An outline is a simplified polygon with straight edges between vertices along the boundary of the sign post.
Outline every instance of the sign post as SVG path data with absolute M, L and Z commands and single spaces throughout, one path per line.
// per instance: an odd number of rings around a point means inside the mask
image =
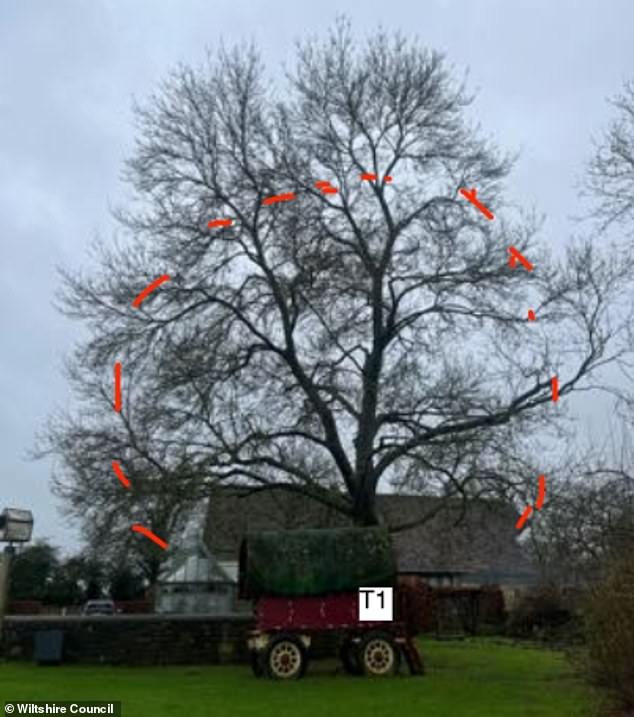
M 33 526 L 33 517 L 31 511 L 11 508 L 7 508 L 0 515 L 0 542 L 10 543 L 4 549 L 0 566 L 0 636 L 2 632 L 2 628 L 5 614 L 8 607 L 11 559 L 15 553 L 14 542 L 28 542 L 31 538 Z

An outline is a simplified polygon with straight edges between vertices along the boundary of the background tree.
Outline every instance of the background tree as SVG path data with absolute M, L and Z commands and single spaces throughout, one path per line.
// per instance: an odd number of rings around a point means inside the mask
M 10 594 L 12 600 L 38 600 L 44 603 L 64 606 L 82 604 L 85 600 L 100 598 L 107 587 L 107 566 L 96 556 L 83 553 L 63 558 L 59 556 L 59 549 L 45 541 L 38 541 L 33 545 L 24 547 L 16 556 L 11 565 Z
M 621 554 L 607 565 L 607 575 L 590 593 L 585 612 L 586 631 L 588 640 L 590 673 L 597 682 L 612 689 L 626 711 L 634 707 L 634 601 L 631 597 L 634 593 L 634 554 L 631 550 Z
M 631 437 L 634 420 L 631 364 L 621 359 L 618 392 L 615 403 L 615 411 L 608 429 L 608 439 L 600 449 L 590 447 L 569 458 L 559 470 L 550 474 L 549 511 L 531 530 L 532 546 L 539 563 L 549 578 L 556 581 L 586 584 L 604 576 L 613 569 L 613 564 L 634 548 L 634 456 Z M 584 194 L 590 202 L 595 241 L 605 241 L 609 233 L 615 236 L 626 254 L 630 251 L 634 225 L 634 82 L 625 82 L 622 93 L 610 101 L 616 112 L 615 118 L 594 144 L 594 150 L 583 183 Z
M 616 111 L 616 116 L 599 140 L 595 141 L 595 151 L 588 165 L 584 183 L 586 196 L 590 198 L 593 204 L 592 216 L 596 219 L 601 230 L 616 227 L 623 229 L 631 237 L 634 226 L 634 79 L 624 84 L 622 93 L 609 100 Z
M 599 140 L 595 142 L 594 153 L 588 165 L 585 184 L 586 195 L 592 203 L 592 216 L 596 221 L 602 237 L 609 230 L 616 234 L 626 253 L 634 240 L 634 79 L 624 82 L 622 92 L 609 100 L 616 115 Z M 617 438 L 610 456 L 592 471 L 593 480 L 588 487 L 590 505 L 594 505 L 594 532 L 601 535 L 600 543 L 604 553 L 615 560 L 631 552 L 634 545 L 634 444 L 631 439 L 634 426 L 634 376 L 631 362 L 622 361 L 620 365 L 622 370 L 621 379 L 622 387 L 615 401 L 615 425 L 617 430 L 612 432 Z
M 530 545 L 543 581 L 561 586 L 570 585 L 585 587 L 603 578 L 615 559 L 634 550 L 634 481 L 626 471 L 608 468 L 608 460 L 600 459 L 594 467 L 591 461 L 572 463 L 566 472 L 551 474 L 549 480 L 548 509 L 532 527 L 530 533 Z
M 120 421 L 108 421 L 111 410 L 111 386 L 107 388 L 88 373 L 80 374 L 68 361 L 66 374 L 77 395 L 89 398 L 96 416 L 100 405 L 102 418 L 86 420 L 85 416 L 74 416 L 68 412 L 51 417 L 42 446 L 34 451 L 36 457 L 42 457 L 53 452 L 62 457 L 63 471 L 53 471 L 53 492 L 63 500 L 63 511 L 69 519 L 80 520 L 82 538 L 93 563 L 120 565 L 123 556 L 133 571 L 140 571 L 151 586 L 155 584 L 167 555 L 152 544 L 140 540 L 130 529 L 131 524 L 139 522 L 167 540 L 183 528 L 186 516 L 197 498 L 191 467 L 182 459 L 170 466 L 166 462 L 166 450 L 151 437 L 152 426 L 143 424 L 133 428 L 127 418 L 127 407 Z M 123 490 L 112 468 L 114 456 L 131 484 L 131 490 Z M 127 379 L 133 384 L 133 375 L 128 371 Z
M 10 599 L 15 600 L 46 600 L 48 587 L 56 572 L 58 565 L 57 549 L 46 541 L 40 540 L 32 545 L 27 546 L 20 550 L 12 560 L 9 589 Z
M 180 472 L 184 495 L 196 501 L 214 484 L 247 483 L 302 491 L 368 524 L 380 520 L 374 499 L 380 482 L 415 480 L 418 489 L 448 496 L 507 491 L 514 483 L 506 468 L 519 461 L 527 437 L 552 430 L 565 414 L 566 396 L 599 383 L 598 369 L 624 355 L 631 316 L 623 310 L 631 273 L 630 255 L 599 250 L 592 242 L 575 243 L 558 260 L 536 239 L 537 221 L 508 207 L 502 189 L 513 162 L 471 125 L 465 114 L 471 99 L 451 75 L 442 56 L 400 36 L 377 31 L 362 47 L 355 44 L 348 23 L 342 19 L 324 41 L 299 42 L 297 64 L 282 95 L 273 91 L 254 48 L 221 51 L 201 69 L 178 67 L 138 112 L 139 136 L 125 175 L 134 192 L 129 206 L 116 212 L 126 239 L 96 243 L 97 268 L 91 275 L 64 270 L 60 309 L 90 329 L 70 363 L 85 410 L 77 419 L 62 419 L 44 438 L 45 448 L 63 457 L 57 481 L 71 508 L 88 523 L 102 520 L 132 496 L 108 476 L 111 459 L 134 460 L 147 511 Z M 93 451 L 81 460 L 82 442 L 70 445 L 80 428 L 90 447 L 95 436 L 138 436 L 143 450 Z M 122 361 L 126 378 L 124 409 L 117 415 L 105 405 L 115 360 Z M 474 187 L 496 218 L 490 222 L 458 194 L 461 187 Z M 165 272 L 171 277 L 137 309 L 130 303 L 143 287 Z M 511 244 L 537 265 L 531 273 L 507 263 Z M 267 206 L 263 199 L 282 192 L 295 192 L 295 200 Z M 550 380 L 559 376 L 561 403 L 552 405 Z M 230 218 L 232 226 L 208 229 L 209 219 Z M 314 182 L 329 180 L 337 192 L 324 193 Z M 527 308 L 537 311 L 538 324 L 526 325 Z M 369 182 L 359 178 L 366 171 L 377 176 Z
M 84 573 L 84 569 L 83 560 L 71 557 L 64 560 L 59 560 L 57 565 L 47 585 L 44 602 L 61 606 L 65 606 L 78 605 L 83 603 L 85 599 L 85 593 L 82 587 L 82 580 Z
M 610 230 L 618 236 L 626 253 L 634 237 L 634 79 L 625 82 L 621 93 L 609 100 L 617 115 L 595 143 L 593 155 L 588 165 L 584 183 L 584 193 L 591 203 L 591 215 L 595 220 L 599 231 L 603 234 Z M 623 364 L 624 374 L 630 389 L 621 391 L 617 402 L 618 416 L 624 429 L 622 435 L 624 439 L 628 439 L 634 427 L 634 377 L 632 364 Z M 622 475 L 634 476 L 634 452 L 631 440 L 624 440 L 619 457 L 619 469 Z
M 103 562 L 93 557 L 82 557 L 77 559 L 78 565 L 81 572 L 80 584 L 83 591 L 84 600 L 92 600 L 99 599 L 105 596 L 107 586 L 104 573 L 104 566 Z
M 143 598 L 145 593 L 145 580 L 141 571 L 128 564 L 121 564 L 117 565 L 113 565 L 108 572 L 108 593 L 113 600 L 120 601 L 138 600 Z

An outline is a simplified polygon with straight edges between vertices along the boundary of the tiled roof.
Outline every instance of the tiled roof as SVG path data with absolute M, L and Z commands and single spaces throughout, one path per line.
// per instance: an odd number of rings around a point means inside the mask
M 435 515 L 425 522 L 407 530 L 393 533 L 399 571 L 403 573 L 441 573 L 477 575 L 492 582 L 533 573 L 518 541 L 515 525 L 518 515 L 512 506 L 499 502 L 479 500 L 468 503 L 463 515 L 462 501 L 444 501 L 436 497 L 413 495 L 379 494 L 376 502 L 385 522 L 393 529 L 418 520 L 442 507 Z M 220 488 L 210 497 L 204 539 L 213 555 L 219 560 L 236 559 L 242 537 L 249 531 L 348 526 L 351 522 L 344 516 L 303 495 L 279 489 L 254 492 L 238 488 Z

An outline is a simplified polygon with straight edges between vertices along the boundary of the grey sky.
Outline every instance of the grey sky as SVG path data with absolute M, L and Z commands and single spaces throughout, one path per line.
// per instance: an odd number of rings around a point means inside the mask
M 73 548 L 74 534 L 64 528 L 48 488 L 49 465 L 22 460 L 35 431 L 55 406 L 65 406 L 71 398 L 60 372 L 61 360 L 80 331 L 56 313 L 50 303 L 58 284 L 54 265 L 86 265 L 88 243 L 95 232 L 109 233 L 108 203 L 121 200 L 123 188 L 119 181 L 120 166 L 134 139 L 130 99 L 147 95 L 175 63 L 202 61 L 205 45 L 255 38 L 271 68 L 293 60 L 293 39 L 307 30 L 324 33 L 339 11 L 348 14 L 358 35 L 374 29 L 380 21 L 387 28 L 415 32 L 426 45 L 445 51 L 459 73 L 470 67 L 470 88 L 480 90 L 472 113 L 503 148 L 523 150 L 510 184 L 512 197 L 533 203 L 547 215 L 544 237 L 557 246 L 574 228 L 568 217 L 579 210 L 573 183 L 590 151 L 590 135 L 597 134 L 613 115 L 605 100 L 620 90 L 623 80 L 634 75 L 634 4 L 630 0 L 520 1 L 490 0 L 346 1 L 335 4 L 311 3 L 180 0 L 56 0 L 4 0 L 0 7 L 0 287 L 0 505 L 31 508 L 36 515 L 36 537 L 47 536 L 67 548 Z M 107 465 L 103 477 L 111 479 Z

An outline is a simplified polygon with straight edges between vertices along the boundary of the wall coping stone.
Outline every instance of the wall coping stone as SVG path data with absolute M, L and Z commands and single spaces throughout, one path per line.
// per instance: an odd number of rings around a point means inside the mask
M 46 624 L 99 622 L 154 622 L 177 621 L 218 622 L 235 621 L 249 622 L 253 620 L 253 616 L 249 613 L 233 613 L 231 614 L 214 615 L 166 614 L 124 614 L 99 616 L 95 615 L 88 616 L 78 615 L 8 615 L 3 618 L 3 624 L 16 623 L 41 623 Z

